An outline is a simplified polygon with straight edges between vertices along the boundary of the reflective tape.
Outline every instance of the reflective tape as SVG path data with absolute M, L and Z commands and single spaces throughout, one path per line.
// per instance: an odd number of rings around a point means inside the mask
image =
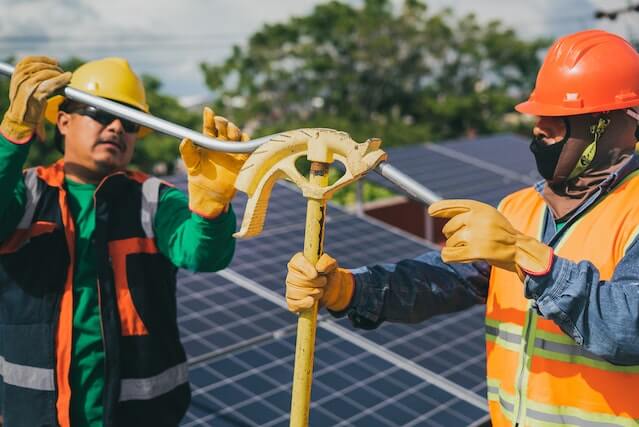
M 159 191 L 161 183 L 160 179 L 153 177 L 149 177 L 142 185 L 142 195 L 141 218 L 141 222 L 147 238 L 153 238 L 154 236 L 153 224 L 158 205 L 159 197 Z
M 536 348 L 553 352 L 567 355 L 584 357 L 590 359 L 598 361 L 605 361 L 604 359 L 587 351 L 582 347 L 581 347 L 576 344 L 569 344 L 554 342 L 541 338 L 536 338 L 535 343 Z
M 523 425 L 542 425 L 547 427 L 554 426 L 558 427 L 567 425 L 585 427 L 617 427 L 622 426 L 631 427 L 635 427 L 639 424 L 639 420 L 612 414 L 605 414 L 593 412 L 589 412 L 578 408 L 563 406 L 557 406 L 539 403 L 527 398 L 526 401 L 526 410 L 519 422 Z M 488 400 L 499 403 L 502 414 L 507 418 L 512 420 L 512 416 L 514 404 L 509 400 L 513 398 L 510 394 L 499 388 L 499 381 L 487 379 L 487 390 Z
M 561 426 L 568 425 L 573 425 L 583 427 L 617 427 L 625 425 L 629 425 L 636 426 L 636 421 L 631 419 L 626 418 L 624 423 L 624 419 L 620 417 L 616 417 L 617 421 L 612 422 L 588 420 L 578 416 L 558 413 L 554 414 L 546 413 L 531 409 L 532 408 L 527 408 L 526 414 L 526 418 L 544 422 L 547 423 L 553 423 Z
M 495 327 L 489 325 L 485 325 L 486 334 L 493 336 L 506 342 L 517 344 L 521 344 L 521 335 L 511 332 Z
M 148 400 L 153 399 L 167 393 L 188 381 L 188 367 L 187 362 L 173 367 L 153 377 L 134 379 L 123 379 L 121 382 L 121 390 L 120 401 L 141 400 Z
M 606 371 L 613 372 L 620 372 L 630 374 L 639 374 L 639 365 L 615 365 L 607 361 L 603 358 L 590 352 L 567 337 L 558 336 L 551 334 L 543 334 L 543 338 L 537 337 L 535 340 L 535 356 L 574 364 L 587 366 Z
M 26 171 L 24 179 L 26 190 L 26 204 L 24 213 L 16 229 L 28 229 L 31 225 L 35 211 L 40 195 L 38 181 L 38 177 L 35 168 L 31 168 Z
M 512 418 L 512 414 L 514 410 L 514 404 L 504 399 L 500 392 L 499 388 L 496 386 L 490 386 L 490 384 L 487 388 L 488 400 L 497 401 L 503 410 L 505 415 L 510 419 Z
M 5 384 L 9 384 L 13 386 L 43 391 L 55 391 L 54 370 L 23 365 L 7 362 L 4 358 L 0 356 L 0 373 Z

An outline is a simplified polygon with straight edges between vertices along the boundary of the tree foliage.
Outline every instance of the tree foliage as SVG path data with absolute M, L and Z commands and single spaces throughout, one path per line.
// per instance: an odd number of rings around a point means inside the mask
M 138 142 L 132 162 L 134 166 L 148 172 L 154 172 L 160 174 L 169 174 L 173 171 L 178 154 L 179 139 L 154 132 Z M 201 129 L 201 115 L 186 109 L 179 104 L 176 98 L 161 93 L 161 81 L 153 76 L 144 75 L 143 80 L 146 90 L 147 100 L 152 114 L 174 123 L 193 129 Z
M 232 54 L 223 64 L 202 64 L 208 86 L 215 91 L 217 108 L 240 122 L 253 122 L 261 135 L 296 127 L 321 126 L 347 130 L 358 140 L 380 135 L 388 143 L 406 143 L 454 137 L 470 132 L 483 134 L 513 128 L 506 119 L 514 106 L 532 87 L 539 64 L 539 51 L 549 43 L 545 40 L 523 41 L 515 32 L 496 21 L 481 25 L 472 14 L 457 19 L 449 9 L 432 15 L 421 0 L 405 0 L 400 10 L 393 10 L 392 0 L 365 0 L 360 8 L 336 1 L 319 5 L 307 16 L 295 17 L 284 23 L 266 25 L 252 36 L 245 47 L 234 47 Z

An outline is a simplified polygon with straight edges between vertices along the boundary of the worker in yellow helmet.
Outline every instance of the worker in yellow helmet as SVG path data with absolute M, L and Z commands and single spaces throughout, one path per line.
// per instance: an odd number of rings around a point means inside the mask
M 179 148 L 188 171 L 188 196 L 155 177 L 127 170 L 137 139 L 150 130 L 92 107 L 58 96 L 46 100 L 65 85 L 148 112 L 143 84 L 124 59 L 110 58 L 89 62 L 72 73 L 63 73 L 54 60 L 46 57 L 26 57 L 17 64 L 10 85 L 10 105 L 0 125 L 0 396 L 5 426 L 177 426 L 186 411 L 190 400 L 186 359 L 178 334 L 175 293 L 177 267 L 198 271 L 215 271 L 226 267 L 234 254 L 235 215 L 229 204 L 234 194 L 234 180 L 246 156 L 215 153 L 197 148 L 190 140 L 184 140 Z M 65 157 L 51 166 L 21 170 L 33 141 L 41 137 L 44 117 L 56 125 L 56 140 Z M 223 140 L 244 141 L 249 139 L 232 123 L 205 108 L 203 120 L 204 133 Z
M 505 197 L 498 209 L 472 200 L 445 200 L 429 206 L 430 215 L 450 219 L 442 230 L 447 239 L 444 249 L 394 264 L 368 266 L 353 270 L 339 268 L 336 261 L 326 254 L 313 266 L 299 253 L 289 263 L 286 296 L 291 311 L 307 310 L 317 300 L 335 315 L 348 315 L 355 327 L 374 328 L 386 321 L 412 323 L 479 304 L 486 304 L 487 393 L 492 426 L 638 426 L 639 349 L 639 160 L 634 153 L 639 103 L 639 54 L 625 39 L 607 32 L 592 29 L 559 38 L 551 47 L 537 77 L 536 86 L 528 101 L 517 105 L 516 110 L 537 116 L 531 147 L 543 182 Z

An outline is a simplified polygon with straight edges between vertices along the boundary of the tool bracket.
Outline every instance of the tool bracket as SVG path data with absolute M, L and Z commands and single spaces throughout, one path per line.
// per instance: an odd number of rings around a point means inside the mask
M 236 181 L 235 187 L 249 196 L 241 228 L 234 236 L 240 238 L 254 237 L 262 231 L 268 207 L 269 198 L 274 184 L 281 178 L 290 180 L 301 189 L 305 198 L 322 200 L 330 199 L 337 190 L 358 179 L 387 158 L 386 153 L 379 148 L 382 141 L 378 139 L 370 139 L 363 143 L 357 143 L 346 133 L 331 129 L 317 128 L 309 128 L 290 131 L 275 135 L 267 142 L 255 150 L 244 164 Z M 310 162 L 332 163 L 336 160 L 344 164 L 345 172 L 338 181 L 327 187 L 320 187 L 311 184 L 296 168 L 296 160 L 305 155 Z

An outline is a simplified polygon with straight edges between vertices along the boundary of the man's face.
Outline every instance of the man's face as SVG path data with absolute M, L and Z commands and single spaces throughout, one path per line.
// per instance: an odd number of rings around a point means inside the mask
M 544 144 L 549 145 L 559 142 L 563 139 L 567 131 L 565 121 L 563 117 L 558 117 L 542 116 L 537 118 L 536 123 L 533 129 L 533 133 L 534 137 Z
M 57 124 L 60 132 L 64 137 L 64 159 L 66 165 L 83 169 L 98 180 L 112 173 L 125 169 L 132 157 L 137 136 L 137 129 L 131 129 L 127 123 L 128 132 L 121 119 L 98 113 L 92 107 L 80 106 L 67 112 L 59 111 Z

